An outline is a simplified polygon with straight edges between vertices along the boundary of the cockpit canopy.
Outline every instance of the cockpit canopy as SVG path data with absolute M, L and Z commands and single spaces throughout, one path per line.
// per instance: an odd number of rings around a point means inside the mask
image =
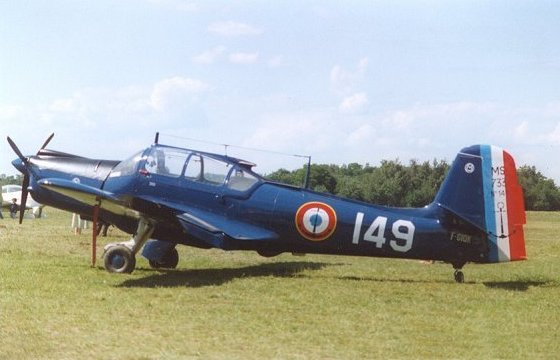
M 121 162 L 112 172 L 111 177 L 132 175 L 139 171 L 141 173 L 176 178 L 217 186 L 224 186 L 237 191 L 247 191 L 262 178 L 250 170 L 253 164 L 230 157 L 161 145 L 155 145 L 147 150 L 138 153 L 128 159 Z

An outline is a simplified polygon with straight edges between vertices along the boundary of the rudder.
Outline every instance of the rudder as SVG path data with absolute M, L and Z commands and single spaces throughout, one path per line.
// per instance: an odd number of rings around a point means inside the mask
M 518 182 L 514 160 L 510 154 L 499 147 L 488 145 L 475 145 L 461 150 L 454 161 L 444 182 L 435 200 L 436 204 L 486 233 L 489 250 L 486 262 L 499 262 L 521 260 L 526 259 L 523 225 L 526 221 L 522 189 Z

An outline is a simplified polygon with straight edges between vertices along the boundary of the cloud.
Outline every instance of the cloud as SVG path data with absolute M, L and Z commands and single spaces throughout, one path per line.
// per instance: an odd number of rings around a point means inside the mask
M 348 70 L 339 65 L 335 65 L 331 70 L 330 75 L 330 79 L 331 87 L 335 93 L 345 95 L 354 92 L 359 85 L 364 80 L 369 61 L 367 57 L 366 57 L 359 60 L 355 70 Z
M 222 46 L 219 46 L 214 48 L 195 56 L 192 60 L 196 63 L 203 64 L 212 64 L 220 58 L 221 58 L 225 51 L 226 51 L 226 47 Z
M 317 149 L 324 148 L 324 146 L 331 143 L 333 132 L 332 130 L 335 125 L 334 119 L 329 111 L 309 111 L 277 112 L 266 114 L 259 120 L 254 122 L 252 134 L 244 143 L 267 149 L 283 151 L 307 151 L 312 148 Z
M 339 111 L 343 113 L 356 113 L 363 109 L 367 105 L 368 101 L 367 95 L 362 92 L 361 93 L 357 93 L 347 97 L 345 97 L 339 107 Z
M 214 48 L 193 57 L 193 62 L 200 64 L 212 64 L 219 60 L 224 54 L 227 48 L 224 46 L 219 46 Z M 259 52 L 253 52 L 249 53 L 247 52 L 233 52 L 228 55 L 227 58 L 231 63 L 244 65 L 248 64 L 252 64 L 257 62 L 259 58 Z M 269 66 L 281 66 L 281 59 L 277 59 L 273 63 Z
M 150 96 L 150 103 L 153 108 L 159 111 L 163 110 L 175 102 L 180 102 L 182 98 L 202 93 L 210 90 L 210 86 L 204 82 L 200 80 L 177 76 L 162 80 L 155 84 Z
M 208 27 L 208 31 L 215 34 L 222 36 L 228 37 L 249 36 L 253 36 L 262 34 L 262 30 L 252 26 L 248 24 L 232 21 L 228 21 L 226 22 L 219 22 L 213 23 Z
M 252 53 L 248 53 L 236 52 L 238 53 L 233 53 L 229 55 L 229 59 L 231 63 L 244 65 L 256 63 L 258 60 L 259 55 L 258 52 Z
M 185 136 L 289 153 L 310 154 L 317 163 L 345 163 L 354 162 L 376 164 L 382 159 L 421 160 L 444 159 L 451 161 L 462 147 L 482 143 L 498 145 L 509 151 L 516 159 L 518 165 L 528 164 L 537 166 L 545 175 L 560 180 L 560 165 L 554 156 L 560 143 L 560 113 L 555 103 L 548 106 L 513 106 L 499 103 L 463 101 L 440 103 L 417 104 L 378 112 L 365 111 L 370 101 L 365 92 L 355 91 L 340 97 L 339 106 L 319 106 L 310 108 L 284 94 L 266 94 L 257 98 L 232 97 L 226 98 L 213 93 L 211 85 L 203 80 L 185 76 L 173 76 L 148 84 L 139 84 L 115 89 L 87 88 L 46 103 L 23 108 L 14 104 L 0 104 L 0 132 L 11 136 L 22 149 L 32 154 L 51 131 L 57 133 L 53 148 L 86 156 L 113 158 L 124 158 L 153 139 L 156 130 L 176 134 L 183 128 Z M 244 157 L 271 171 L 285 166 L 281 161 L 275 162 L 250 154 Z M 0 172 L 12 172 L 8 164 Z M 4 147 L 3 151 L 11 154 L 11 149 Z M 366 67 L 365 62 L 355 69 Z
M 370 139 L 376 134 L 374 125 L 369 124 L 364 124 L 349 133 L 345 140 L 345 145 L 349 145 L 364 141 L 365 140 Z

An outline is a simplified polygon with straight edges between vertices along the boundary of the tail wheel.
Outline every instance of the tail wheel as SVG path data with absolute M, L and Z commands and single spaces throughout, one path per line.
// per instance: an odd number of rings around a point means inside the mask
M 463 283 L 464 281 L 464 275 L 462 271 L 458 270 L 457 269 L 454 273 L 454 278 L 457 283 Z
M 158 261 L 149 260 L 149 263 L 152 268 L 157 269 L 162 268 L 173 269 L 177 267 L 179 261 L 179 257 L 178 252 L 175 247 L 167 253 Z
M 127 246 L 116 245 L 118 246 L 113 246 L 108 249 L 107 250 L 104 255 L 104 264 L 105 268 L 108 272 L 115 273 L 132 273 L 135 267 L 136 262 L 135 257 L 131 250 Z

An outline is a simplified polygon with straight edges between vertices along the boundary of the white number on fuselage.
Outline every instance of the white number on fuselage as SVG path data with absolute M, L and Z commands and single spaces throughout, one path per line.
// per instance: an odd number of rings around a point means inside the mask
M 392 224 L 392 234 L 395 239 L 389 240 L 389 245 L 394 251 L 403 252 L 409 251 L 412 247 L 414 236 L 415 226 L 411 221 L 399 219 Z M 363 236 L 364 241 L 375 243 L 377 248 L 381 248 L 386 244 L 387 240 L 385 234 L 388 218 L 382 216 L 378 216 L 373 221 L 369 227 L 365 232 Z M 361 232 L 364 215 L 365 213 L 357 212 L 352 243 L 355 244 L 359 244 L 361 237 L 362 239 Z

